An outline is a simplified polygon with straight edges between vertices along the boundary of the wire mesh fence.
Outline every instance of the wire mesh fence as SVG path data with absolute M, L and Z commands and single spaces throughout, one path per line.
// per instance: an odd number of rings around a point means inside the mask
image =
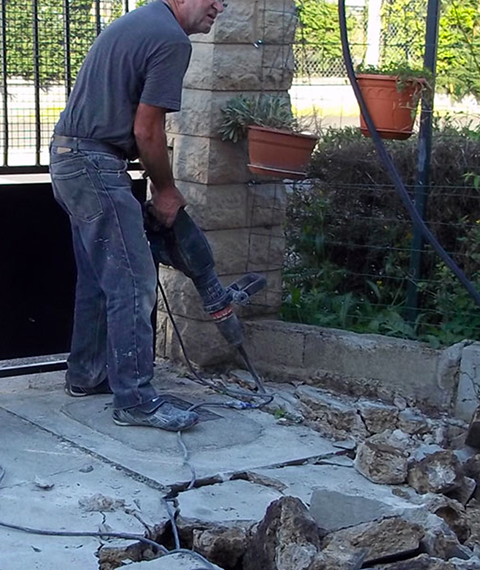
M 129 9 L 128 2 L 121 0 L 1 0 L 1 14 L 0 137 L 0 171 L 7 172 L 18 167 L 35 171 L 48 164 L 48 146 L 53 128 L 65 103 L 82 62 L 95 38 L 106 25 Z
M 377 156 L 373 143 L 360 135 L 358 105 L 345 77 L 342 57 L 332 57 L 334 50 L 330 35 L 336 16 L 331 12 L 316 36 L 312 32 L 312 22 L 304 17 L 308 30 L 302 30 L 295 47 L 296 75 L 291 93 L 294 112 L 303 122 L 320 133 L 321 141 L 313 158 L 308 182 L 293 185 L 289 194 L 287 221 L 287 254 L 285 263 L 283 317 L 288 320 L 369 333 L 378 333 L 428 342 L 433 346 L 446 345 L 466 339 L 480 340 L 480 308 L 428 244 L 413 245 L 414 227 L 400 199 Z M 474 80 L 467 84 L 461 67 L 479 80 L 480 45 L 477 39 L 480 28 L 480 6 L 468 0 L 461 4 L 453 0 L 445 0 L 441 19 L 437 87 L 434 109 L 433 149 L 425 220 L 444 248 L 479 290 L 480 283 L 480 109 Z M 385 0 L 381 3 L 380 24 L 376 38 L 377 63 L 381 65 L 396 61 L 422 66 L 425 43 L 427 0 Z M 416 188 L 418 159 L 418 135 L 404 142 L 387 141 L 387 147 L 412 199 Z M 348 14 L 352 56 L 355 64 L 365 61 L 370 45 L 368 9 L 357 8 Z M 416 255 L 421 256 L 420 275 L 416 275 L 413 260 Z M 307 37 L 316 39 L 308 45 Z

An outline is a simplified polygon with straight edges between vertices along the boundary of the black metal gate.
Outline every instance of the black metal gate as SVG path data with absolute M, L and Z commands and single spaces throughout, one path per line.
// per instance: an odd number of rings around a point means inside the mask
M 0 0 L 0 329 L 0 377 L 64 368 L 65 361 L 54 356 L 68 352 L 73 318 L 75 271 L 68 218 L 54 200 L 48 175 L 48 148 L 53 128 L 66 102 L 86 53 L 101 30 L 113 20 L 135 6 L 130 0 Z M 140 201 L 145 199 L 145 181 L 137 178 L 133 184 L 134 193 Z M 41 358 L 50 354 L 47 365 Z M 139 165 L 131 165 L 130 169 L 137 169 Z M 138 0 L 137 6 L 147 0 Z M 24 177 L 19 174 L 35 175 Z
M 135 7 L 130 0 L 1 0 L 0 25 L 1 30 L 0 111 L 0 174 L 47 172 L 48 144 L 54 126 L 64 106 L 85 55 L 96 37 L 105 26 L 128 10 Z

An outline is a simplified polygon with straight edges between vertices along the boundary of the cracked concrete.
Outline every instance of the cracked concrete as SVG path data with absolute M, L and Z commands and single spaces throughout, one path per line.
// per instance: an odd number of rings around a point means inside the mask
M 429 513 L 424 500 L 406 485 L 380 485 L 366 479 L 355 468 L 353 459 L 358 440 L 387 427 L 393 428 L 400 423 L 420 443 L 436 426 L 410 408 L 403 409 L 365 400 L 353 400 L 351 409 L 323 391 L 306 387 L 269 384 L 269 389 L 275 391 L 282 413 L 276 414 L 274 404 L 268 412 L 257 410 L 239 411 L 215 407 L 202 409 L 200 424 L 182 436 L 196 472 L 196 488 L 187 490 L 192 477 L 176 434 L 145 428 L 120 428 L 112 423 L 110 397 L 98 396 L 74 400 L 63 394 L 63 373 L 55 372 L 0 381 L 0 463 L 7 471 L 0 487 L 0 521 L 52 530 L 127 533 L 159 540 L 172 550 L 174 542 L 164 497 L 169 497 L 175 507 L 182 546 L 192 547 L 222 567 L 237 569 L 232 548 L 235 543 L 235 560 L 241 560 L 245 550 L 245 541 L 264 517 L 268 505 L 287 496 L 302 500 L 323 532 L 337 532 L 391 517 L 421 522 L 432 516 L 439 525 L 443 521 Z M 190 570 L 203 567 L 201 563 L 179 555 L 149 561 L 153 553 L 138 541 L 89 537 L 56 537 L 32 535 L 0 527 L 0 570 L 64 570 L 112 570 L 126 563 L 147 569 Z M 199 402 L 217 402 L 223 398 L 186 378 L 178 369 L 164 363 L 157 366 L 157 389 L 187 406 Z M 335 428 L 327 437 L 312 428 L 297 423 L 296 414 L 303 417 L 307 400 Z M 293 408 L 289 411 L 284 409 L 285 401 Z
M 0 385 L 0 422 L 2 433 L 0 444 L 0 463 L 7 471 L 0 487 L 0 521 L 52 530 L 98 531 L 107 528 L 115 532 L 142 534 L 157 525 L 166 524 L 168 517 L 161 498 L 174 490 L 183 488 L 190 481 L 190 471 L 184 462 L 176 434 L 145 428 L 123 428 L 115 426 L 111 420 L 110 397 L 102 396 L 74 400 L 63 394 L 63 372 L 53 372 L 34 376 L 5 380 Z M 227 480 L 239 472 L 306 462 L 331 457 L 345 452 L 304 426 L 281 425 L 272 414 L 256 410 L 241 412 L 212 407 L 213 412 L 184 438 L 199 480 L 207 482 Z M 18 570 L 28 568 L 39 570 L 98 569 L 98 560 L 95 554 L 102 541 L 96 538 L 51 537 L 26 534 L 0 527 L 2 546 L 0 570 Z M 212 400 L 219 401 L 219 397 L 188 380 L 163 371 L 159 375 L 167 379 L 157 382 L 158 388 L 190 402 Z M 231 508 L 234 520 L 242 516 L 232 494 L 221 492 L 215 508 L 211 489 L 222 490 L 220 485 L 184 493 L 181 503 L 187 508 L 189 494 L 198 493 L 197 509 Z M 257 510 L 254 519 L 261 518 L 268 503 L 280 494 L 276 491 L 241 480 L 229 483 L 242 489 L 246 506 L 253 497 Z M 112 501 L 100 503 L 99 511 L 90 510 L 80 505 L 98 493 Z M 49 490 L 40 488 L 35 483 L 41 480 Z M 110 511 L 105 504 L 118 505 Z M 228 500 L 235 506 L 225 507 Z

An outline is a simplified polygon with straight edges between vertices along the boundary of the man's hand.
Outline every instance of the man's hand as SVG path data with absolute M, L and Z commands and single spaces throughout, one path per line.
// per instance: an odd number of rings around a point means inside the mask
M 165 118 L 166 110 L 158 107 L 140 103 L 137 109 L 134 125 L 134 133 L 141 161 L 145 168 L 151 181 L 153 213 L 159 222 L 167 227 L 172 227 L 179 209 L 187 204 L 175 184 L 170 166 L 165 131 Z
M 166 187 L 159 191 L 151 184 L 152 201 L 153 207 L 152 212 L 161 224 L 169 228 L 173 225 L 179 209 L 187 205 L 186 201 L 180 191 L 173 185 Z

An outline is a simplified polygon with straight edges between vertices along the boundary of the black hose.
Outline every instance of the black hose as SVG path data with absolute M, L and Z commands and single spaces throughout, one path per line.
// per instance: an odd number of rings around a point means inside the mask
M 350 51 L 346 21 L 345 0 L 338 0 L 338 7 L 343 55 L 347 73 L 366 124 L 382 161 L 387 171 L 415 226 L 419 229 L 423 236 L 430 244 L 445 264 L 459 280 L 474 300 L 480 307 L 480 294 L 464 273 L 441 245 L 419 214 L 385 147 L 372 119 L 356 78 Z
M 190 555 L 206 565 L 205 570 L 215 570 L 214 565 L 209 562 L 205 557 L 189 549 L 179 548 L 169 551 L 166 547 L 159 543 L 140 535 L 128 533 L 102 532 L 62 531 L 58 530 L 56 531 L 32 528 L 0 521 L 0 527 L 2 527 L 31 534 L 46 536 L 71 537 L 115 538 L 138 541 L 161 552 L 163 556 L 170 556 L 178 553 Z
M 48 530 L 32 528 L 21 525 L 17 525 L 0 521 L 0 527 L 2 527 L 31 534 L 46 536 L 73 537 L 115 538 L 118 538 L 126 540 L 132 540 L 141 542 L 165 554 L 170 554 L 167 548 L 160 544 L 143 536 L 130 533 L 103 532 L 89 531 L 70 531 Z

